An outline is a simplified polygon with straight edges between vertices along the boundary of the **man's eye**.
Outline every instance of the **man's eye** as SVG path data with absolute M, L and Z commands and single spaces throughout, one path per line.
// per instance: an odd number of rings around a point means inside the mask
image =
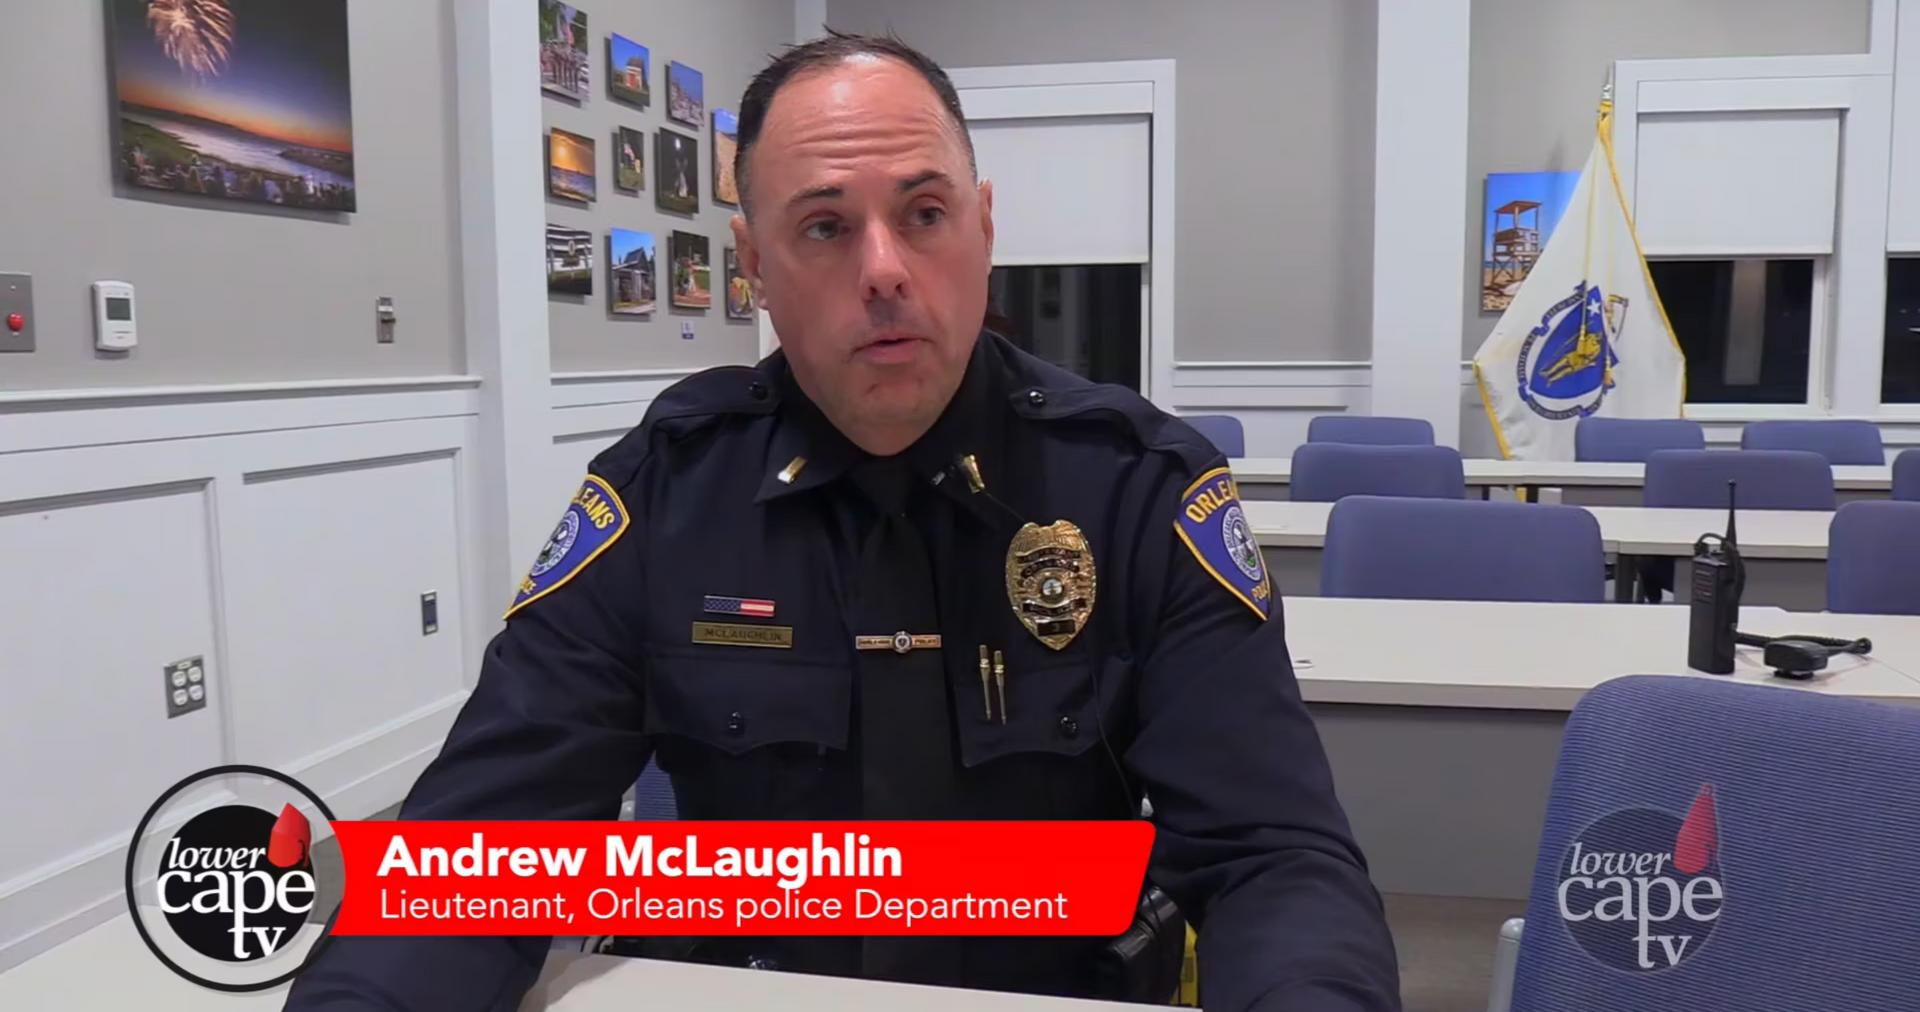
M 944 209 L 936 206 L 928 205 L 913 209 L 910 215 L 911 219 L 915 225 L 924 227 L 937 224 L 945 217 L 946 213 Z
M 808 238 L 819 240 L 830 240 L 840 235 L 840 223 L 833 220 L 823 220 L 808 224 L 803 230 L 803 235 Z

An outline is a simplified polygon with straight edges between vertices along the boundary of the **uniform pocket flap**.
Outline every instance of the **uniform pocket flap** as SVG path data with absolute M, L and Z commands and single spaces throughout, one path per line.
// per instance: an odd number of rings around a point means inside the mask
M 963 762 L 970 768 L 1015 753 L 1049 753 L 1066 756 L 1078 755 L 1099 742 L 1100 724 L 1089 660 L 1029 670 L 1008 669 L 1005 678 L 1005 723 L 1001 718 L 997 686 L 994 692 L 994 718 L 987 721 L 978 693 L 963 688 L 959 695 L 962 701 L 971 696 L 975 705 L 961 711 L 960 736 Z M 1105 660 L 1099 679 L 1102 696 L 1111 704 L 1114 694 L 1126 683 L 1124 665 L 1114 659 Z
M 684 653 L 655 650 L 649 657 L 644 728 L 647 734 L 683 736 L 735 755 L 766 745 L 785 742 L 799 742 L 846 749 L 851 705 L 851 674 L 845 667 L 766 657 L 731 657 L 712 652 Z

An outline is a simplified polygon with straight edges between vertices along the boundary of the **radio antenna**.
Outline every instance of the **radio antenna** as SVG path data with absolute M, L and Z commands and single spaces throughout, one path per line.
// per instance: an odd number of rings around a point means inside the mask
M 1736 480 L 1730 478 L 1728 482 L 1729 498 L 1729 513 L 1726 527 L 1725 544 L 1730 547 L 1737 547 L 1736 528 Z

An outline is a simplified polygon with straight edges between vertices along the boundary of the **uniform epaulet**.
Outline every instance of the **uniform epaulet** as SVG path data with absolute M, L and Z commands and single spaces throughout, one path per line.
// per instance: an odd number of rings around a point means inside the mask
M 743 366 L 726 366 L 707 369 L 678 381 L 654 398 L 639 425 L 594 458 L 589 469 L 619 487 L 629 484 L 658 436 L 676 442 L 732 416 L 769 414 L 778 406 L 778 392 L 759 369 Z
M 1015 390 L 1010 399 L 1014 412 L 1035 421 L 1074 419 L 1102 419 L 1116 425 L 1142 448 L 1178 456 L 1187 472 L 1195 474 L 1217 461 L 1221 452 L 1188 424 L 1165 412 L 1131 390 L 1111 384 L 1095 384 L 1061 370 L 1058 376 L 1044 376 L 1043 381 Z

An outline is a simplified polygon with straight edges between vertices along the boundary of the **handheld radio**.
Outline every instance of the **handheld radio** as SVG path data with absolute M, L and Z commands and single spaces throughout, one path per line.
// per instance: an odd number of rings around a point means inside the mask
M 1688 665 L 1696 670 L 1716 674 L 1729 674 L 1734 671 L 1739 611 L 1745 583 L 1745 573 L 1736 538 L 1736 482 L 1729 480 L 1729 514 L 1724 535 L 1704 534 L 1695 542 L 1692 569 Z

